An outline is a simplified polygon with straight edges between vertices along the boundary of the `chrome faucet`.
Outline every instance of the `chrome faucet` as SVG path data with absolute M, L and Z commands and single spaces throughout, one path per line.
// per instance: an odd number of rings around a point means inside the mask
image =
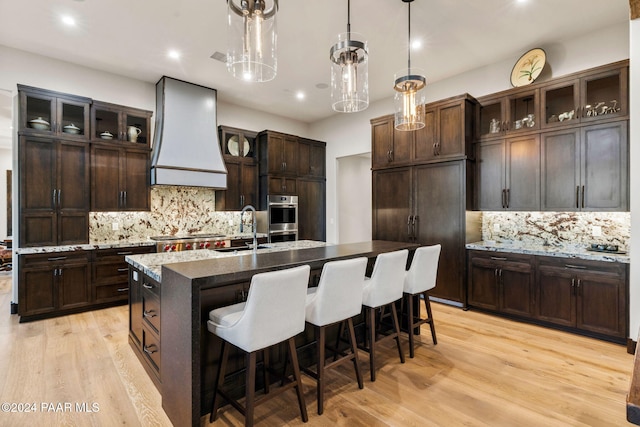
M 240 232 L 243 233 L 243 220 L 242 222 L 243 214 L 248 210 L 252 210 L 252 217 L 253 239 L 253 244 L 252 246 L 254 253 L 257 249 L 257 232 L 256 213 L 256 209 L 251 205 L 247 205 L 241 210 L 240 221 Z

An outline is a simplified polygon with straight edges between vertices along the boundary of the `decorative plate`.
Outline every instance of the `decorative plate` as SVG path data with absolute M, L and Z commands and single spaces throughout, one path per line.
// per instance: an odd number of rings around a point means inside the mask
M 535 48 L 527 52 L 518 59 L 513 68 L 511 74 L 511 84 L 515 87 L 524 86 L 533 83 L 543 70 L 546 62 L 546 54 L 544 50 L 539 48 Z
M 230 154 L 234 156 L 239 156 L 239 139 L 237 135 L 233 135 L 227 142 L 227 147 Z M 250 145 L 247 139 L 243 137 L 243 152 L 242 156 L 246 156 L 250 149 Z

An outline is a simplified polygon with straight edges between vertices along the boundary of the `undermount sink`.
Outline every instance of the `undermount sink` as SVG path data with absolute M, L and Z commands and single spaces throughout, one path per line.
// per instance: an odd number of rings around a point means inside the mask
M 248 246 L 240 246 L 236 247 L 214 248 L 211 249 L 218 252 L 224 252 L 249 251 L 253 249 L 252 247 Z M 265 249 L 272 248 L 272 246 L 270 245 L 259 244 L 256 249 Z

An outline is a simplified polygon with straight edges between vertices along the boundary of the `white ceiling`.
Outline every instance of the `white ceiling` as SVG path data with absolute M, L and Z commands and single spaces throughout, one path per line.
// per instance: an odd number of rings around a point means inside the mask
M 226 0 L 0 0 L 0 44 L 153 83 L 165 75 L 217 89 L 219 100 L 313 123 L 334 114 L 330 106 L 330 90 L 317 88 L 317 84 L 330 84 L 329 49 L 338 34 L 346 31 L 347 0 L 280 0 L 278 19 L 278 75 L 273 81 L 265 83 L 249 83 L 234 79 L 227 73 L 225 64 L 209 58 L 215 51 L 226 53 Z M 411 40 L 423 40 L 423 49 L 412 53 L 412 65 L 425 69 L 428 83 L 506 59 L 517 58 L 526 50 L 624 22 L 629 20 L 629 0 L 415 0 L 411 5 Z M 407 65 L 407 4 L 400 0 L 351 0 L 351 30 L 363 34 L 369 43 L 369 82 L 371 103 L 392 96 L 393 74 Z M 67 13 L 78 21 L 75 28 L 64 27 L 59 18 Z M 168 49 L 180 50 L 183 56 L 177 61 L 166 58 Z M 294 95 L 299 89 L 306 93 L 305 101 L 298 101 Z

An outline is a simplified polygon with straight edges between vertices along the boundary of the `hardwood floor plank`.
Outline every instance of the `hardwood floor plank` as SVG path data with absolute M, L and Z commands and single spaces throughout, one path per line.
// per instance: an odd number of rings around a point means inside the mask
M 303 375 L 303 383 L 309 418 L 308 424 L 302 423 L 293 391 L 285 393 L 256 409 L 256 424 L 267 426 L 437 426 L 625 426 L 625 403 L 634 358 L 623 346 L 489 315 L 434 303 L 433 308 L 439 344 L 434 346 L 427 326 L 417 338 L 415 358 L 400 364 L 394 342 L 382 346 L 379 352 L 378 378 L 374 384 L 366 380 L 364 390 L 358 389 L 351 364 L 328 371 L 324 415 L 316 415 L 315 381 Z M 0 412 L 0 425 L 139 426 L 172 426 L 161 406 L 161 397 L 128 344 L 128 308 L 123 306 L 57 318 L 20 324 L 17 316 L 9 315 L 11 294 L 6 277 L 0 277 L 0 402 L 37 403 L 36 413 Z M 235 409 L 223 407 L 214 426 L 242 426 L 245 420 Z M 363 376 L 368 379 L 367 355 L 361 352 L 359 358 Z M 73 403 L 73 411 L 56 410 L 55 403 Z M 92 402 L 98 404 L 99 411 L 90 411 Z M 202 426 L 209 426 L 208 417 L 202 417 Z M 403 345 L 407 353 L 407 337 L 403 336 Z

